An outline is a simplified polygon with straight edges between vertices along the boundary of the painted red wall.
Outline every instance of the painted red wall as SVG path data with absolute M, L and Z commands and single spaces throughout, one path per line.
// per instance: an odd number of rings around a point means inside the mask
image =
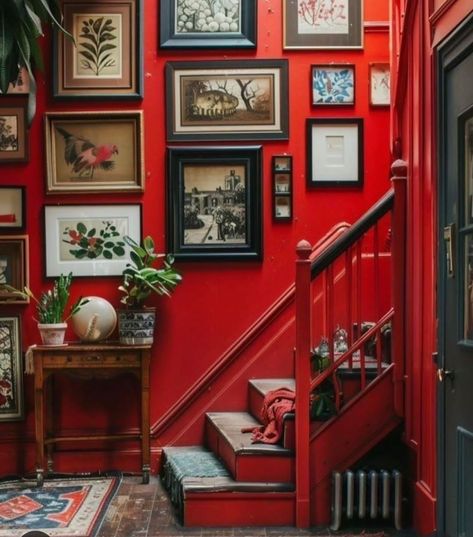
M 294 280 L 295 245 L 303 238 L 313 243 L 336 223 L 343 220 L 352 222 L 389 188 L 389 109 L 369 107 L 368 66 L 370 62 L 383 62 L 389 60 L 389 39 L 387 26 L 372 24 L 366 26 L 364 50 L 310 51 L 282 51 L 282 17 L 280 0 L 258 1 L 258 47 L 256 51 L 213 51 L 165 52 L 157 49 L 158 0 L 144 0 L 146 5 L 144 47 L 145 97 L 142 102 L 56 102 L 51 96 L 52 65 L 47 58 L 45 75 L 38 76 L 38 111 L 30 132 L 31 156 L 28 165 L 1 165 L 0 183 L 27 185 L 28 234 L 30 241 L 30 285 L 36 291 L 49 283 L 43 278 L 44 257 L 44 231 L 42 225 L 42 214 L 45 203 L 143 203 L 143 232 L 154 236 L 161 251 L 165 246 L 165 127 L 164 67 L 167 60 L 258 59 L 288 58 L 290 82 L 290 140 L 263 142 L 263 180 L 264 260 L 260 262 L 228 263 L 179 263 L 185 281 L 170 300 L 158 299 L 158 324 L 152 359 L 151 422 L 155 422 L 211 367 L 218 363 L 223 353 L 273 302 Z M 145 119 L 145 153 L 146 187 L 143 195 L 107 194 L 46 196 L 45 191 L 45 151 L 43 131 L 43 115 L 44 111 L 87 110 L 124 110 L 143 109 Z M 307 190 L 305 183 L 305 120 L 309 117 L 363 117 L 365 121 L 365 174 L 363 189 L 341 189 Z M 135 386 L 118 378 L 112 385 L 99 382 L 88 386 L 76 380 L 65 379 L 56 391 L 55 405 L 59 412 L 58 421 L 66 428 L 91 429 L 118 425 L 132 426 L 136 417 Z M 310 83 L 311 63 L 347 62 L 356 64 L 356 105 L 350 108 L 311 108 Z M 32 380 L 28 377 L 25 384 L 26 414 L 25 421 L 0 425 L 0 473 L 25 473 L 34 469 Z M 283 153 L 294 156 L 294 219 L 288 223 L 275 223 L 271 216 L 271 156 Z M 118 305 L 117 278 L 84 278 L 73 281 L 73 295 L 99 295 Z M 11 308 L 2 306 L 0 313 L 21 312 L 24 347 L 39 341 L 32 306 Z M 364 20 L 372 23 L 388 21 L 388 1 L 365 1 Z M 111 454 L 103 458 L 99 455 L 97 465 L 118 465 Z M 224 408 L 233 395 L 229 392 L 221 395 L 218 404 Z M 50 39 L 44 38 L 45 55 L 49 57 Z M 100 406 L 108 402 L 112 412 L 103 413 Z M 197 440 L 195 431 L 186 440 Z M 161 444 L 166 440 L 158 437 L 154 443 Z M 253 376 L 265 373 L 252 370 Z M 289 352 L 286 361 L 293 360 Z M 70 461 L 64 468 L 71 469 Z

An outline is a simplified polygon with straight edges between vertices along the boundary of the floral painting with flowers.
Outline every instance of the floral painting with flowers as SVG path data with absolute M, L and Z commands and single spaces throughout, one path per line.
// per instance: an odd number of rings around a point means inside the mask
M 298 32 L 301 34 L 329 34 L 333 33 L 338 34 L 347 34 L 349 30 L 349 23 L 348 0 L 298 0 Z
M 328 65 L 326 66 L 321 65 L 312 67 L 312 104 L 317 105 L 350 105 L 354 104 L 355 87 L 354 72 L 354 66 L 343 65 L 335 66 Z
M 0 421 L 10 421 L 22 418 L 23 410 L 22 378 L 20 344 L 19 329 L 19 317 L 15 316 L 8 317 L 0 317 Z

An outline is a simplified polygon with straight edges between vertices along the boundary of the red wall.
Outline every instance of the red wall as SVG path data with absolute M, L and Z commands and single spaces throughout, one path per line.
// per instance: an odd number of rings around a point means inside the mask
M 28 234 L 30 239 L 30 284 L 35 291 L 48 284 L 43 276 L 44 256 L 43 204 L 68 203 L 143 203 L 143 232 L 155 236 L 159 250 L 165 248 L 165 126 L 164 67 L 167 60 L 258 59 L 287 58 L 289 62 L 290 90 L 290 140 L 262 142 L 264 170 L 263 181 L 264 258 L 263 262 L 223 263 L 179 263 L 185 280 L 171 299 L 158 299 L 158 324 L 152 360 L 151 419 L 154 423 L 203 374 L 216 363 L 225 351 L 294 280 L 295 244 L 303 238 L 313 243 L 336 223 L 343 220 L 352 222 L 389 188 L 389 108 L 370 108 L 368 90 L 368 66 L 370 62 L 383 62 L 389 59 L 389 40 L 387 27 L 380 25 L 366 26 L 364 50 L 309 51 L 282 51 L 282 17 L 280 0 L 259 1 L 258 46 L 256 51 L 213 51 L 165 52 L 157 49 L 158 0 L 143 0 L 146 5 L 144 42 L 145 96 L 143 102 L 55 102 L 51 95 L 52 67 L 49 60 L 50 39 L 45 38 L 46 72 L 38 77 L 38 111 L 30 132 L 31 156 L 28 165 L 1 165 L 0 183 L 27 185 Z M 45 111 L 84 110 L 124 110 L 143 109 L 145 117 L 145 153 L 146 187 L 143 195 L 107 194 L 46 196 L 45 191 L 45 153 L 42 116 Z M 365 121 L 365 174 L 363 189 L 328 189 L 308 191 L 305 184 L 305 120 L 309 117 L 363 117 Z M 92 386 L 68 379 L 63 381 L 64 391 L 56 390 L 56 408 L 60 409 L 59 423 L 71 428 L 97 428 L 118 425 L 121 419 L 130 426 L 136 417 L 135 388 L 121 379 L 104 386 L 99 382 Z M 354 107 L 338 108 L 312 108 L 310 102 L 310 64 L 347 62 L 356 64 L 356 103 Z M 23 473 L 34 469 L 32 443 L 25 460 L 23 440 L 33 441 L 32 381 L 26 378 L 26 421 L 0 425 L 0 473 Z M 271 216 L 271 157 L 283 152 L 294 156 L 294 219 L 288 223 L 275 223 Z M 81 278 L 73 282 L 73 295 L 99 295 L 118 305 L 117 278 Z M 11 308 L 2 306 L 0 313 L 21 312 L 24 347 L 39 341 L 32 306 Z M 388 19 L 388 1 L 366 1 L 364 20 L 385 23 Z M 99 407 L 108 400 L 114 409 L 111 415 L 102 413 Z M 114 406 L 113 397 L 118 395 L 119 402 Z M 221 405 L 226 403 L 222 394 Z

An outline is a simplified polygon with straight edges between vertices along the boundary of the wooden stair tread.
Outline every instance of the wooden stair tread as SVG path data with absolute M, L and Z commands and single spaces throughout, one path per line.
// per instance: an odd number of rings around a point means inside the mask
M 206 415 L 208 420 L 219 432 L 225 439 L 235 452 L 241 455 L 266 454 L 264 455 L 287 456 L 293 456 L 292 450 L 283 447 L 279 445 L 251 443 L 251 432 L 246 433 L 242 433 L 242 428 L 254 428 L 262 425 L 252 415 L 247 412 L 211 412 Z
M 295 391 L 295 378 L 282 378 L 280 379 L 250 379 L 248 383 L 263 395 L 263 396 L 270 391 L 280 388 L 287 388 Z

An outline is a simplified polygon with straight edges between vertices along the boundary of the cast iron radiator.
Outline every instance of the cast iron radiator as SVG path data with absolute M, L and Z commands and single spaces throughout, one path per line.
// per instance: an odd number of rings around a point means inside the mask
M 349 470 L 344 472 L 332 472 L 332 522 L 331 529 L 335 531 L 339 529 L 343 521 L 365 520 L 380 521 L 393 523 L 397 530 L 401 530 L 402 508 L 402 474 L 396 470 L 391 471 L 379 470 L 365 471 L 361 470 L 354 472 Z

